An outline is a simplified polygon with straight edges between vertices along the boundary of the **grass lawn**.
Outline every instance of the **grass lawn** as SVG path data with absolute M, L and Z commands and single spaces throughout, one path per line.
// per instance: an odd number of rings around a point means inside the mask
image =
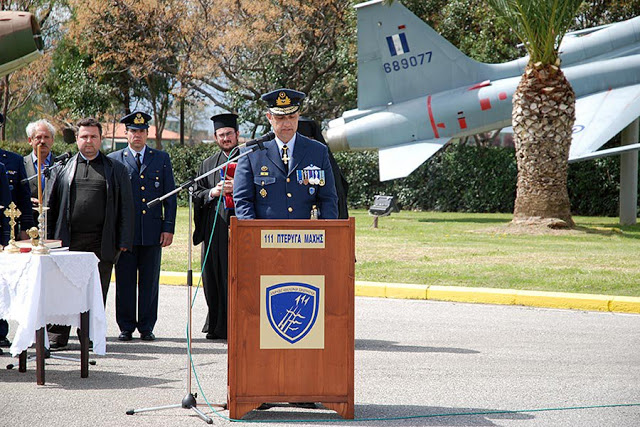
M 573 217 L 578 228 L 568 231 L 555 231 L 533 234 L 524 234 L 508 226 L 511 214 L 480 214 L 425 212 L 401 212 L 380 219 L 378 229 L 372 228 L 372 218 L 364 209 L 349 212 L 356 218 L 356 280 L 437 285 L 502 288 L 640 296 L 640 265 L 635 253 L 640 237 L 640 226 L 619 227 L 618 218 L 590 217 Z M 163 271 L 187 271 L 188 210 L 181 207 L 178 212 L 177 229 L 173 245 L 163 252 Z M 193 270 L 200 271 L 200 247 L 194 247 Z

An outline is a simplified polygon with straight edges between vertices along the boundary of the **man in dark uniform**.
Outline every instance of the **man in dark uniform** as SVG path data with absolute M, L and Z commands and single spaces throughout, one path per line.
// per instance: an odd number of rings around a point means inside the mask
M 336 190 L 327 147 L 297 133 L 300 105 L 305 93 L 287 89 L 279 89 L 262 96 L 268 107 L 267 117 L 275 134 L 275 138 L 264 143 L 266 149 L 256 151 L 240 159 L 236 170 L 234 184 L 234 196 L 237 218 L 242 219 L 308 219 L 313 216 L 322 219 L 336 219 L 338 215 Z
M 33 218 L 31 211 L 31 195 L 28 184 L 26 180 L 27 176 L 22 160 L 22 156 L 15 153 L 0 149 L 0 161 L 5 167 L 11 195 L 11 201 L 14 202 L 21 213 L 18 223 L 14 231 L 16 240 L 28 239 L 27 230 L 34 225 Z M 8 324 L 5 319 L 0 319 L 0 347 L 9 347 L 11 344 L 7 338 L 8 330 Z M 4 126 L 4 118 L 0 113 L 0 127 Z
M 97 120 L 90 118 L 79 121 L 76 141 L 79 151 L 56 176 L 50 196 L 50 205 L 48 224 L 50 235 L 62 241 L 62 246 L 68 246 L 70 250 L 92 252 L 99 258 L 98 266 L 104 303 L 106 301 L 113 265 L 118 263 L 119 256 L 132 250 L 134 221 L 131 188 L 126 168 L 122 164 L 107 157 L 99 151 L 102 143 L 102 126 Z M 48 328 L 51 349 L 59 349 L 67 345 L 70 327 L 61 325 L 53 325 Z
M 133 333 L 137 327 L 142 340 L 149 341 L 155 340 L 153 329 L 157 320 L 159 281 L 162 248 L 170 245 L 173 239 L 177 206 L 177 197 L 173 195 L 152 208 L 147 207 L 147 203 L 175 189 L 175 183 L 169 154 L 147 147 L 148 129 L 151 116 L 143 112 L 136 111 L 122 118 L 120 122 L 125 124 L 128 143 L 128 147 L 110 154 L 109 157 L 123 163 L 127 169 L 130 177 L 134 203 L 135 223 L 134 247 L 132 251 L 123 254 L 116 268 L 116 319 L 121 332 L 118 340 L 130 342 Z
M 29 123 L 26 128 L 26 132 L 28 137 L 28 141 L 32 148 L 32 152 L 24 157 L 23 161 L 28 178 L 33 177 L 29 182 L 34 221 L 37 227 L 39 213 L 37 209 L 38 207 L 38 184 L 36 175 L 37 173 L 37 163 L 38 149 L 40 152 L 43 172 L 42 176 L 41 187 L 43 195 L 43 205 L 48 207 L 48 200 L 53 180 L 49 172 L 45 173 L 53 164 L 53 155 L 51 151 L 54 142 L 55 128 L 51 123 L 44 119 Z
M 194 244 L 203 243 L 201 250 L 203 288 L 208 307 L 207 319 L 203 328 L 207 339 L 227 339 L 227 285 L 228 263 L 228 232 L 229 218 L 234 215 L 233 205 L 227 202 L 233 191 L 233 178 L 230 173 L 233 166 L 229 170 L 226 179 L 222 179 L 222 171 L 211 174 L 198 182 L 195 198 L 195 218 Z M 238 154 L 237 148 L 239 135 L 236 114 L 219 114 L 212 117 L 215 139 L 221 151 L 203 161 L 198 172 L 198 176 L 228 162 L 229 158 Z

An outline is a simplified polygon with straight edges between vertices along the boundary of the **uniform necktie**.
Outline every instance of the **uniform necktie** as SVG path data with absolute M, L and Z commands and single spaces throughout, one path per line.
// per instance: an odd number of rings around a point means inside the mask
M 288 172 L 288 164 L 290 159 L 288 156 L 288 147 L 285 143 L 282 148 L 282 159 L 284 167 L 285 172 Z
M 135 157 L 136 163 L 138 170 L 139 172 L 141 168 L 141 159 L 140 161 L 141 154 L 138 152 Z

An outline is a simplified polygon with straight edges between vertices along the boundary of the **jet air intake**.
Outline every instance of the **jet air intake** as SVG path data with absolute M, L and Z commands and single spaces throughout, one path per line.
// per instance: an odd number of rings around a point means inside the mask
M 42 55 L 43 43 L 39 26 L 33 14 L 27 12 L 5 11 L 0 11 L 0 77 L 10 73 L 27 64 L 33 61 Z

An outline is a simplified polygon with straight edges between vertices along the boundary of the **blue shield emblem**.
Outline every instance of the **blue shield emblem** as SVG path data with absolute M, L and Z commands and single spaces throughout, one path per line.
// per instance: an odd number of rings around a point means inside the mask
M 320 289 L 309 284 L 294 282 L 286 282 L 267 287 L 266 292 L 266 312 L 271 326 L 278 335 L 290 343 L 293 344 L 305 337 L 315 324 L 318 315 Z

